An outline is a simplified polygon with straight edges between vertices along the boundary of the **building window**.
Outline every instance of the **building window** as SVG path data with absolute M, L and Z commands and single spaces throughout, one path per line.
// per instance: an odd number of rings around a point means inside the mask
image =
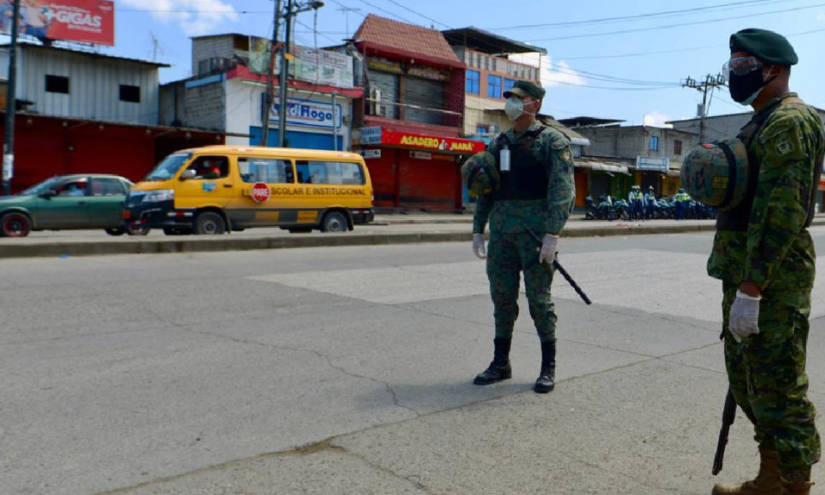
M 477 125 L 476 134 L 480 136 L 484 136 L 488 134 L 489 130 L 488 126 L 486 125 Z
M 514 86 L 515 80 L 509 79 L 504 79 L 503 90 L 505 92 L 509 90 Z
M 501 86 L 502 82 L 500 76 L 488 75 L 488 97 L 493 98 L 501 98 Z
M 139 103 L 140 101 L 140 90 L 139 86 L 125 85 L 119 85 L 119 98 L 121 101 Z
M 651 136 L 650 139 L 650 145 L 649 147 L 651 151 L 658 151 L 658 136 Z
M 682 153 L 682 141 L 680 140 L 675 140 L 674 143 L 674 154 L 677 155 L 681 155 Z
M 468 70 L 466 72 L 466 87 L 465 89 L 466 93 L 475 94 L 479 94 L 480 90 L 480 74 L 478 71 Z
M 69 79 L 70 78 L 62 76 L 46 75 L 45 78 L 46 92 L 56 93 L 69 94 L 70 90 Z

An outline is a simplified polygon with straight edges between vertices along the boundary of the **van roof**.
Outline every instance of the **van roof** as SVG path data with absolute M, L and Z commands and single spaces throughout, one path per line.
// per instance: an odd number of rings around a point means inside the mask
M 274 147 L 252 146 L 224 145 L 211 145 L 207 146 L 180 150 L 181 152 L 214 153 L 231 153 L 235 154 L 252 153 L 270 155 L 275 155 L 292 158 L 296 157 L 303 158 L 325 158 L 334 157 L 344 159 L 354 160 L 361 159 L 361 155 L 357 153 L 336 151 L 295 148 L 284 148 Z

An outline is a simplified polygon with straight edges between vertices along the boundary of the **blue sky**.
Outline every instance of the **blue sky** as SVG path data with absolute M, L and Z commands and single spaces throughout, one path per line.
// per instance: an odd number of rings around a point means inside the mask
M 655 123 L 694 116 L 702 95 L 698 91 L 680 86 L 687 76 L 698 78 L 718 73 L 728 54 L 729 34 L 745 27 L 767 27 L 788 36 L 801 61 L 792 71 L 791 87 L 811 104 L 825 109 L 825 91 L 822 48 L 825 44 L 825 0 L 696 0 L 679 2 L 660 0 L 581 0 L 577 2 L 531 0 L 518 3 L 498 0 L 325 0 L 326 5 L 317 12 L 317 46 L 335 45 L 354 31 L 366 14 L 371 13 L 437 29 L 473 26 L 548 49 L 543 80 L 548 92 L 543 111 L 560 118 L 583 115 L 626 120 L 627 124 Z M 190 76 L 190 35 L 236 32 L 271 37 L 273 0 L 116 0 L 116 47 L 101 50 L 116 55 L 157 60 L 174 66 L 161 71 L 162 83 Z M 725 87 L 713 93 L 709 111 L 711 115 L 747 111 L 745 107 L 732 102 Z M 299 44 L 314 46 L 313 12 L 300 13 L 295 33 Z M 344 8 L 356 9 L 345 13 Z

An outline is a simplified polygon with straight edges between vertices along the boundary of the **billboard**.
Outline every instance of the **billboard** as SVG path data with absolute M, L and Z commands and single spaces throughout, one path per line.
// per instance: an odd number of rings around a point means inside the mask
M 71 41 L 114 46 L 114 0 L 20 0 L 19 33 L 41 39 Z M 0 0 L 0 33 L 7 35 L 11 33 L 13 5 L 13 0 Z
M 319 50 L 295 45 L 293 52 L 294 58 L 289 66 L 290 76 L 297 80 L 321 85 L 325 85 L 343 88 L 354 88 L 353 58 L 343 53 L 324 50 Z M 269 64 L 269 51 L 270 43 L 269 39 L 252 36 L 249 42 L 249 68 L 251 72 L 266 75 Z M 276 57 L 274 71 L 276 77 L 280 72 L 280 57 Z

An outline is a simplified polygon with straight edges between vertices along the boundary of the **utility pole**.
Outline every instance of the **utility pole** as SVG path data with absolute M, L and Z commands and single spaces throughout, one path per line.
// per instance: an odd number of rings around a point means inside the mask
M 279 83 L 280 83 L 279 94 L 279 132 L 278 147 L 284 147 L 285 143 L 285 136 L 287 124 L 287 86 L 289 60 L 295 56 L 290 52 L 292 41 L 292 18 L 298 13 L 323 7 L 324 2 L 316 0 L 302 3 L 291 0 L 287 0 L 286 12 L 284 13 L 285 27 L 285 37 L 284 46 L 281 52 L 281 61 Z
M 274 15 L 273 22 L 274 26 L 271 44 L 267 78 L 267 88 L 265 96 L 265 101 L 264 110 L 262 118 L 262 131 L 261 146 L 268 146 L 268 140 L 270 113 L 272 107 L 274 87 L 273 75 L 275 67 L 276 52 L 278 49 L 278 34 L 280 25 L 281 7 L 281 0 L 275 0 Z
M 14 151 L 14 132 L 16 113 L 16 101 L 15 97 L 16 89 L 16 58 L 18 31 L 18 23 L 20 12 L 20 0 L 14 0 L 13 7 L 11 34 L 11 39 L 9 47 L 9 61 L 7 81 L 6 115 L 3 156 L 2 175 L 2 190 L 4 195 L 9 195 L 11 191 L 11 182 L 13 175 Z
M 287 83 L 289 58 L 293 56 L 290 52 L 291 48 L 291 36 L 293 0 L 287 0 L 287 4 L 285 16 L 285 38 L 284 47 L 281 53 L 279 84 L 280 82 L 279 95 L 279 111 L 278 124 L 279 128 L 278 147 L 284 147 L 285 143 L 285 135 L 287 124 L 286 108 L 287 106 Z
M 698 82 L 689 76 L 681 86 L 695 89 L 699 91 L 703 94 L 702 103 L 698 113 L 700 118 L 699 137 L 699 143 L 703 143 L 705 138 L 705 121 L 707 113 L 707 102 L 708 92 L 715 88 L 725 86 L 725 81 L 722 73 L 715 76 L 708 74 L 702 82 Z

